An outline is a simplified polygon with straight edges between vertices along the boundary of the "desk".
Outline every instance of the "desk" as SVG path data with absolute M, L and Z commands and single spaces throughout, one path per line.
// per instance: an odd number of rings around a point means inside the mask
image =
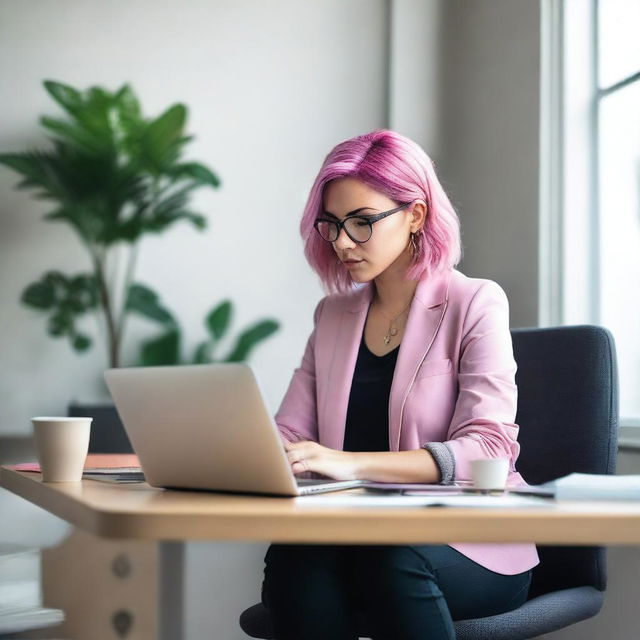
M 42 483 L 40 474 L 20 472 L 0 468 L 1 486 L 80 528 L 102 537 L 154 540 L 160 542 L 160 568 L 159 639 L 178 640 L 182 637 L 184 540 L 199 540 L 322 543 L 421 544 L 459 542 L 534 542 L 539 544 L 618 545 L 640 545 L 640 503 L 550 502 L 548 507 L 511 510 L 506 509 L 317 507 L 301 506 L 291 499 L 155 489 L 145 483 L 120 485 L 88 480 L 77 483 Z

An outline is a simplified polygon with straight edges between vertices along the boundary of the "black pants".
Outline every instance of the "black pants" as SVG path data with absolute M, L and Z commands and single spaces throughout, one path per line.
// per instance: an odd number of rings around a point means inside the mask
M 526 601 L 531 579 L 531 571 L 515 575 L 503 575 L 488 570 L 447 545 L 396 546 L 307 545 L 270 545 L 265 558 L 264 581 L 262 587 L 262 602 L 270 611 L 277 640 L 355 640 L 362 621 L 373 640 L 451 640 L 455 638 L 453 620 L 490 616 L 515 609 Z

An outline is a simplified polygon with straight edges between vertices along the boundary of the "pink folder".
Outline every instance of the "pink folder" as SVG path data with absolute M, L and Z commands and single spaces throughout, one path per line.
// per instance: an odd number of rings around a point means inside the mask
M 130 469 L 132 468 L 139 469 L 140 467 L 138 456 L 134 454 L 97 454 L 88 454 L 84 467 L 85 471 L 100 469 Z M 18 471 L 40 472 L 40 465 L 36 462 L 28 462 L 11 465 L 7 465 L 8 468 Z

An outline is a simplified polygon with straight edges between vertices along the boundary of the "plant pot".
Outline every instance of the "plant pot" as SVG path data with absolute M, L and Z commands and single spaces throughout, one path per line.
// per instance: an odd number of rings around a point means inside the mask
M 68 408 L 68 415 L 72 417 L 93 417 L 89 447 L 89 453 L 133 453 L 133 449 L 115 407 L 112 403 L 105 402 L 97 404 L 71 403 Z

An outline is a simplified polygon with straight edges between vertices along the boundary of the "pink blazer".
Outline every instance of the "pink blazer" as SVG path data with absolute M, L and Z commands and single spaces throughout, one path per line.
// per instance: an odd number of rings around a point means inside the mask
M 470 461 L 477 458 L 506 457 L 511 461 L 509 483 L 517 486 L 526 484 L 514 467 L 520 450 L 517 438 L 519 427 L 514 422 L 517 406 L 516 367 L 509 328 L 509 305 L 503 289 L 491 280 L 471 278 L 454 269 L 427 276 L 418 283 L 399 350 L 389 400 L 389 451 L 418 449 L 426 442 L 446 442 L 455 459 L 455 480 L 470 480 Z M 358 352 L 373 291 L 370 282 L 351 294 L 327 296 L 318 303 L 314 316 L 315 327 L 308 341 L 300 367 L 296 369 L 275 419 L 282 436 L 290 441 L 311 440 L 334 449 L 342 449 L 350 390 Z M 451 547 L 490 570 L 509 575 L 525 571 L 539 563 L 535 544 L 505 544 L 451 543 Z

